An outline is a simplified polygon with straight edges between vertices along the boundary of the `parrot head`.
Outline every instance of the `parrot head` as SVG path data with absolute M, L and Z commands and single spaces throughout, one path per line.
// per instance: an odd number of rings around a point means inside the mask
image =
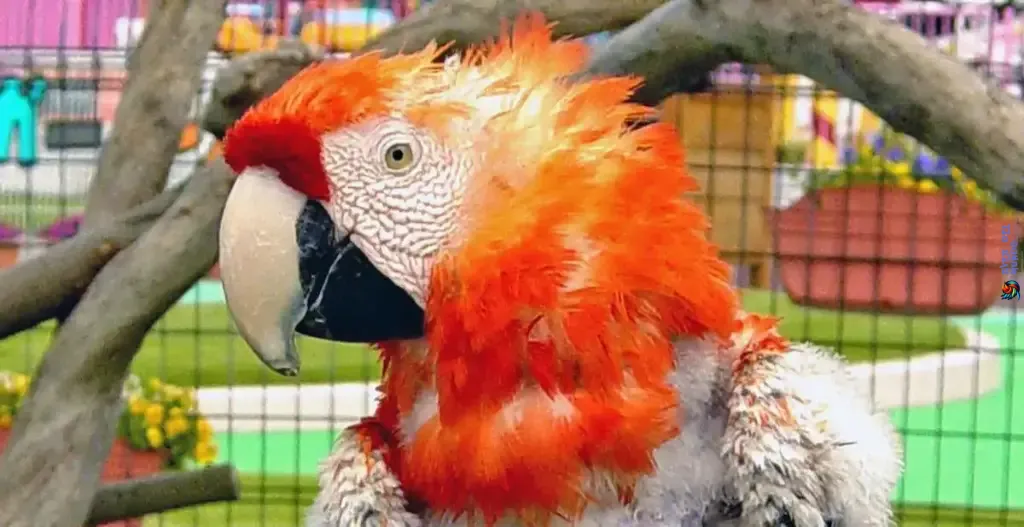
M 249 110 L 226 134 L 223 157 L 238 176 L 225 208 L 220 235 L 220 265 L 228 306 L 243 337 L 267 365 L 283 374 L 296 374 L 300 363 L 293 344 L 294 333 L 347 343 L 427 339 L 437 373 L 453 391 L 465 386 L 482 356 L 509 371 L 509 387 L 528 377 L 542 384 L 576 383 L 587 376 L 587 364 L 562 365 L 558 347 L 525 351 L 553 334 L 577 347 L 597 346 L 605 339 L 625 339 L 629 328 L 642 328 L 632 338 L 666 339 L 676 334 L 727 336 L 735 320 L 736 301 L 727 267 L 705 235 L 709 221 L 684 195 L 697 187 L 687 173 L 677 132 L 667 122 L 635 127 L 630 123 L 653 116 L 653 109 L 627 102 L 641 81 L 626 76 L 575 82 L 567 78 L 586 65 L 588 46 L 579 40 L 552 40 L 551 27 L 538 15 L 524 15 L 497 40 L 439 62 L 443 50 L 433 44 L 422 51 L 387 57 L 374 53 L 311 65 Z

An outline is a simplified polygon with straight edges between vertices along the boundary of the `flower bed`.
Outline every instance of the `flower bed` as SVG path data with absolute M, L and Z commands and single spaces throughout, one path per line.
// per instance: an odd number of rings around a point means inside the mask
M 1018 216 L 955 168 L 910 155 L 918 146 L 904 136 L 889 132 L 860 148 L 855 159 L 841 170 L 813 172 L 808 183 L 809 192 L 792 206 L 771 214 L 783 286 L 795 303 L 821 307 L 922 314 L 974 314 L 985 310 L 995 301 L 1003 281 L 1000 265 L 1006 244 L 1000 233 L 1005 225 L 1018 223 Z
M 103 481 L 116 481 L 153 474 L 167 468 L 186 468 L 192 465 L 204 465 L 213 462 L 217 455 L 217 447 L 213 439 L 213 430 L 207 419 L 196 411 L 194 390 L 165 384 L 154 378 L 144 385 L 133 375 L 125 384 L 123 392 L 125 407 L 117 424 L 117 434 L 101 476 Z M 10 436 L 13 422 L 22 406 L 30 386 L 29 376 L 19 373 L 0 370 L 0 451 L 5 447 Z M 108 527 L 141 527 L 141 518 L 105 524 Z

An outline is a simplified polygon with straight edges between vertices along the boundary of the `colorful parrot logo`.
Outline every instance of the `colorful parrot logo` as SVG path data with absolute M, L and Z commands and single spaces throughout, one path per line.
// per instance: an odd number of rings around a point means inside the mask
M 1011 300 L 1020 298 L 1020 287 L 1017 281 L 1013 280 L 1007 280 L 1002 287 L 1002 293 L 1001 298 L 1005 300 Z

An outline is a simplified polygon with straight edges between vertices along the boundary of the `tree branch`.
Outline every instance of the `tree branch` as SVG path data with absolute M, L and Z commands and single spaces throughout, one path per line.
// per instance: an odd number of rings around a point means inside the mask
M 256 102 L 280 88 L 282 84 L 305 67 L 322 58 L 321 54 L 312 50 L 308 46 L 296 41 L 285 41 L 276 49 L 254 52 L 243 55 L 231 61 L 217 72 L 202 124 L 203 128 L 219 139 L 223 138 L 231 123 L 240 118 L 245 111 Z
M 1024 106 L 1000 88 L 990 84 L 963 63 L 929 45 L 923 38 L 888 20 L 838 0 L 673 0 L 614 38 L 592 61 L 591 72 L 633 72 L 648 75 L 649 81 L 644 98 L 650 101 L 668 93 L 673 87 L 666 79 L 699 75 L 721 62 L 732 61 L 769 64 L 782 72 L 799 73 L 861 103 L 898 130 L 915 137 L 999 195 L 1009 205 L 1024 211 Z
M 92 503 L 87 524 L 96 525 L 205 504 L 226 501 L 237 501 L 240 497 L 240 485 L 238 471 L 232 465 L 216 465 L 199 470 L 178 472 L 168 472 L 122 482 L 106 484 L 99 489 Z
M 84 524 L 101 469 L 112 443 L 115 429 L 113 425 L 122 410 L 121 387 L 131 361 L 149 329 L 216 260 L 219 219 L 234 176 L 222 160 L 217 158 L 193 176 L 178 201 L 144 234 L 129 247 L 116 255 L 100 272 L 56 336 L 37 373 L 36 378 L 14 424 L 10 440 L 0 459 L 0 525 L 7 527 L 76 527 Z
M 430 42 L 453 43 L 456 49 L 496 37 L 503 22 L 513 19 L 524 7 L 525 2 L 504 0 L 439 0 L 424 6 L 401 20 L 365 46 L 362 51 L 380 50 L 387 54 L 394 54 L 404 50 L 419 50 Z M 220 139 L 230 125 L 257 101 L 275 91 L 292 76 L 305 67 L 322 59 L 322 55 L 295 41 L 286 41 L 277 49 L 248 53 L 234 60 L 219 71 L 203 124 L 204 128 Z M 548 20 L 557 23 L 554 30 L 559 35 L 583 35 L 622 28 L 638 20 L 666 0 L 546 0 L 529 2 L 529 7 L 544 13 Z
M 139 44 L 129 59 L 129 76 L 115 114 L 112 132 L 102 149 L 96 175 L 89 191 L 82 229 L 86 230 L 115 218 L 124 212 L 154 197 L 166 188 L 168 173 L 201 81 L 201 72 L 224 18 L 226 0 L 167 0 L 154 4 Z
M 115 254 L 132 243 L 164 213 L 182 193 L 184 186 L 178 186 L 164 192 L 155 198 L 133 209 L 117 220 L 80 233 L 49 248 L 30 260 L 0 270 L 0 304 L 6 307 L 0 311 L 0 339 L 20 332 L 68 311 L 100 270 Z
M 526 8 L 543 13 L 549 21 L 558 22 L 553 31 L 560 36 L 585 36 L 597 32 L 621 29 L 638 20 L 665 2 L 665 0 L 479 0 L 439 0 L 420 8 L 369 42 L 364 49 L 382 50 L 386 54 L 420 50 L 432 41 L 443 43 L 451 42 L 458 48 L 497 37 L 503 22 L 511 21 Z

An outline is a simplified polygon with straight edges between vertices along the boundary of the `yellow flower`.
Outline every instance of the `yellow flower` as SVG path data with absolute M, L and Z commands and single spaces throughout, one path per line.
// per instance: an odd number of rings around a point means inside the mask
M 951 170 L 951 176 L 954 181 L 960 181 L 964 179 L 964 176 L 961 170 L 956 167 L 952 167 Z
M 180 398 L 184 394 L 184 390 L 178 386 L 170 385 L 165 385 L 163 391 L 164 394 L 167 399 L 172 400 Z
M 909 162 L 893 162 L 887 164 L 887 168 L 889 172 L 898 177 L 909 176 L 911 172 L 912 168 Z
M 194 455 L 197 462 L 201 464 L 208 464 L 216 460 L 218 451 L 217 446 L 211 442 L 201 441 L 195 445 Z
M 149 381 L 149 388 L 155 392 L 161 390 L 162 384 L 160 380 L 155 378 L 151 378 Z
M 857 155 L 859 159 L 870 159 L 876 156 L 875 155 L 872 146 L 869 142 L 862 142 L 857 151 Z
M 188 389 L 183 391 L 183 392 L 179 399 L 181 405 L 184 409 L 189 410 L 193 409 L 193 405 L 195 404 L 196 397 L 196 393 L 194 389 Z
M 164 438 L 159 428 L 151 427 L 146 429 L 146 440 L 150 447 L 155 448 L 161 448 L 164 444 Z
M 11 415 L 7 414 L 0 414 L 0 429 L 9 428 L 12 424 L 13 419 Z
M 129 398 L 129 410 L 132 415 L 141 415 L 145 412 L 147 408 L 147 404 L 145 400 L 138 394 L 132 394 Z
M 938 192 L 939 188 L 934 182 L 928 179 L 924 179 L 917 183 L 917 190 L 922 193 L 926 193 L 928 194 Z
M 159 404 L 153 403 L 146 408 L 144 418 L 147 425 L 151 427 L 155 427 L 160 425 L 164 416 L 164 407 Z
M 184 412 L 182 408 L 176 407 L 172 407 L 169 411 L 169 416 L 172 418 L 184 417 Z
M 196 423 L 197 436 L 200 441 L 208 441 L 212 438 L 213 434 L 213 430 L 211 425 L 207 420 L 203 418 L 199 418 Z
M 902 176 L 898 178 L 897 183 L 898 187 L 905 189 L 911 189 L 915 187 L 917 183 L 914 178 L 908 175 L 906 176 Z
M 187 431 L 189 425 L 187 420 L 183 417 L 180 416 L 169 419 L 164 425 L 165 432 L 168 438 L 174 438 Z
M 23 395 L 27 392 L 29 385 L 29 379 L 27 375 L 21 374 L 15 374 L 12 380 L 13 392 L 17 395 Z

